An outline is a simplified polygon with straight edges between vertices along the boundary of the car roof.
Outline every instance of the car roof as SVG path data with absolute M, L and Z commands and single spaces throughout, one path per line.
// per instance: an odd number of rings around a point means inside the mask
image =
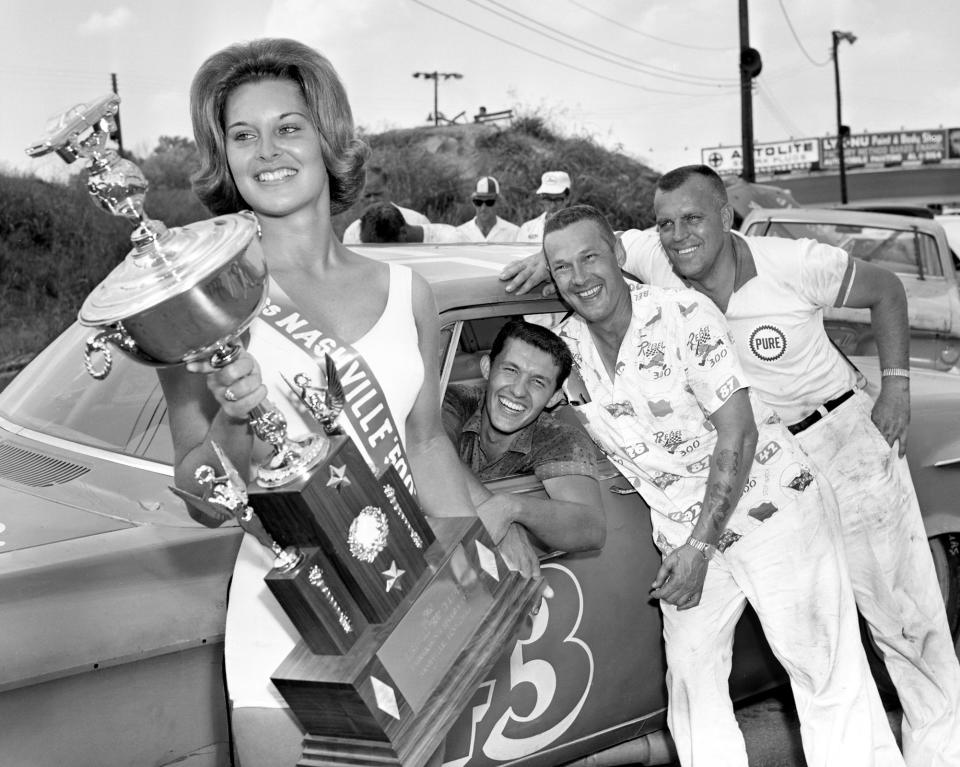
M 923 205 L 913 204 L 885 203 L 875 203 L 853 202 L 834 206 L 839 210 L 856 210 L 933 219 L 935 215 L 934 211 L 930 208 Z
M 540 243 L 465 243 L 461 244 L 417 244 L 351 245 L 351 251 L 376 260 L 409 266 L 430 284 L 441 313 L 452 309 L 508 301 L 535 301 L 542 297 L 539 290 L 533 290 L 523 296 L 515 296 L 506 292 L 498 275 L 506 265 L 516 260 L 538 252 L 541 248 Z
M 854 224 L 861 226 L 909 230 L 918 229 L 935 234 L 943 230 L 936 221 L 919 217 L 870 212 L 852 209 L 820 208 L 801 207 L 797 208 L 756 209 L 749 214 L 740 228 L 745 231 L 749 225 L 758 221 L 788 221 L 809 223 Z

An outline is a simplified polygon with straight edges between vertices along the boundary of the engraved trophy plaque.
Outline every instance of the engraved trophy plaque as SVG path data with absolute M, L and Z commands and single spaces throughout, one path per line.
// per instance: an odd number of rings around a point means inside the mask
M 427 519 L 393 466 L 375 475 L 353 441 L 336 426 L 345 396 L 329 356 L 313 370 L 293 372 L 287 380 L 318 426 L 298 441 L 287 437 L 284 416 L 263 406 L 250 414 L 252 429 L 274 450 L 248 487 L 219 446 L 213 446 L 221 466 L 201 466 L 196 475 L 202 497 L 172 487 L 176 494 L 216 520 L 234 519 L 276 555 L 265 581 L 303 638 L 271 678 L 306 732 L 300 765 L 423 767 L 517 630 L 540 601 L 543 582 L 509 571 L 477 517 Z M 84 362 L 94 379 L 109 375 L 114 348 L 147 365 L 162 366 L 208 359 L 214 364 L 228 364 L 239 351 L 239 340 L 266 302 L 267 272 L 252 213 L 238 213 L 171 229 L 143 215 L 147 182 L 138 168 L 106 145 L 120 98 L 110 95 L 64 112 L 43 139 L 26 150 L 32 157 L 54 152 L 70 163 L 80 157 L 90 162 L 88 190 L 100 206 L 135 223 L 130 254 L 85 300 L 78 320 L 98 330 L 87 343 Z

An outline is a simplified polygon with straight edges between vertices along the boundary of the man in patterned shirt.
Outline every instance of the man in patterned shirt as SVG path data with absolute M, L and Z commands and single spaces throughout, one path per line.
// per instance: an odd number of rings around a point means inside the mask
M 508 321 L 500 330 L 489 352 L 479 363 L 486 386 L 452 384 L 444 395 L 443 424 L 462 461 L 472 470 L 467 480 L 479 514 L 496 542 L 511 523 L 522 524 L 547 550 L 578 551 L 601 548 L 605 540 L 606 528 L 598 480 L 597 449 L 582 430 L 553 416 L 548 410 L 558 405 L 563 397 L 562 385 L 573 365 L 570 353 L 563 341 L 546 328 L 517 319 Z M 548 498 L 538 498 L 529 494 L 495 493 L 487 499 L 480 483 L 518 474 L 534 474 L 542 482 Z
M 747 765 L 744 741 L 735 721 L 728 688 L 734 627 L 748 601 L 755 609 L 768 640 L 790 676 L 799 714 L 807 765 L 903 765 L 870 675 L 860 640 L 852 591 L 838 542 L 836 510 L 832 496 L 780 419 L 749 391 L 721 312 L 697 292 L 627 284 L 619 271 L 626 254 L 603 215 L 586 205 L 559 211 L 545 226 L 544 253 L 559 293 L 577 314 L 558 330 L 572 352 L 580 376 L 566 388 L 589 432 L 650 506 L 655 541 L 664 559 L 650 592 L 661 604 L 667 660 L 668 721 L 682 764 Z

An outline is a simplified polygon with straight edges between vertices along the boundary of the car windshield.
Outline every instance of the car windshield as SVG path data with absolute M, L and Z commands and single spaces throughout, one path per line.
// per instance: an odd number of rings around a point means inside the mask
M 154 369 L 136 362 L 119 352 L 113 354 L 113 369 L 103 381 L 94 380 L 85 369 L 83 358 L 84 341 L 93 331 L 75 324 L 44 351 L 0 393 L 0 416 L 19 426 L 54 437 L 166 463 L 173 463 L 173 452 L 162 392 Z
M 935 220 L 943 227 L 956 265 L 960 266 L 960 214 L 946 215 L 936 216 Z
M 926 277 L 944 275 L 938 256 L 937 242 L 933 236 L 919 231 L 863 226 L 847 224 L 782 221 L 771 221 L 767 231 L 762 232 L 763 223 L 751 226 L 748 234 L 762 233 L 768 236 L 778 236 L 796 239 L 811 238 L 827 244 L 838 246 L 857 258 L 874 263 L 897 273 Z

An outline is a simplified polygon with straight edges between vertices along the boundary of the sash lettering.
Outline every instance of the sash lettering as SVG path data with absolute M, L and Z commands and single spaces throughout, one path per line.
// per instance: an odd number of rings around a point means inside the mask
M 364 443 L 377 475 L 388 463 L 396 468 L 405 485 L 412 493 L 416 492 L 404 449 L 398 438 L 399 434 L 381 388 L 369 366 L 353 348 L 331 335 L 314 327 L 294 309 L 291 301 L 275 283 L 271 280 L 269 298 L 261 313 L 261 320 L 318 359 L 318 364 L 322 364 L 325 356 L 329 355 L 336 367 L 343 387 L 346 404 L 343 414 L 351 423 L 355 432 Z

